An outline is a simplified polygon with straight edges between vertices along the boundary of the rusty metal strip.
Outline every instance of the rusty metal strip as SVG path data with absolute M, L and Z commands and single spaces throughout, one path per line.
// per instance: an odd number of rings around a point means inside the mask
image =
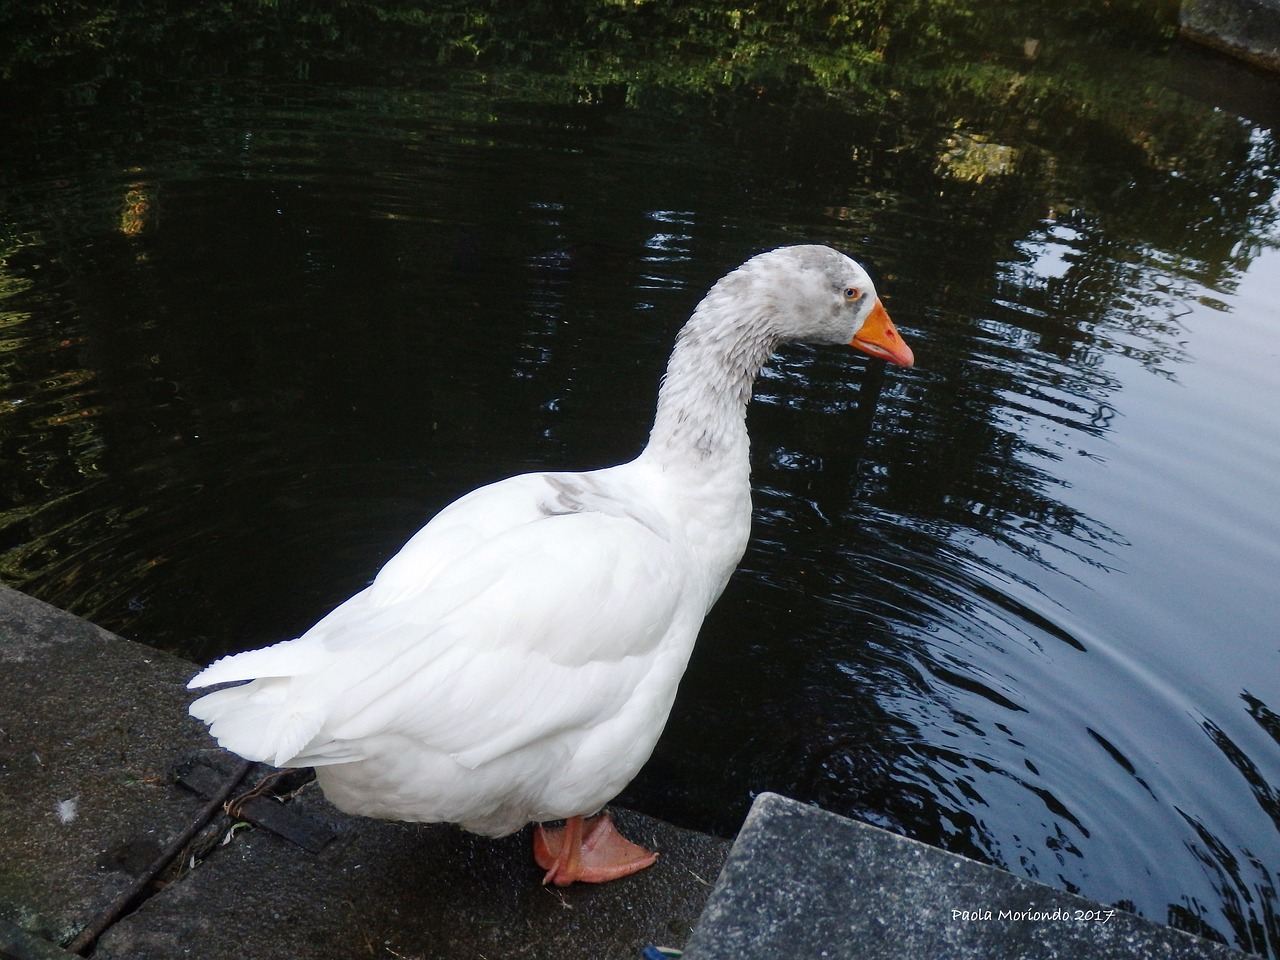
M 336 833 L 325 825 L 300 814 L 268 793 L 257 793 L 255 788 L 242 798 L 235 799 L 228 806 L 232 808 L 234 817 L 265 829 L 313 854 L 319 852 L 336 837 Z M 221 781 L 221 774 L 215 769 L 202 762 L 196 762 L 178 775 L 178 783 L 202 796 L 208 796 Z
M 142 896 L 148 886 L 182 851 L 191 840 L 221 809 L 227 798 L 239 784 L 251 767 L 250 761 L 241 761 L 231 775 L 222 778 L 218 790 L 187 828 L 165 847 L 142 874 L 120 892 L 104 911 L 67 945 L 67 952 L 83 955 L 109 927 L 128 911 L 131 905 Z

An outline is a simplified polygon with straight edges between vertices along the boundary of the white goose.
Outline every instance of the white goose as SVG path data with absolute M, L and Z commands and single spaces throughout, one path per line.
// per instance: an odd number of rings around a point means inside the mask
M 296 639 L 221 659 L 193 678 L 191 687 L 252 680 L 202 696 L 190 708 L 224 747 L 246 758 L 279 766 L 314 766 L 325 795 L 343 811 L 387 819 L 456 823 L 475 833 L 501 837 L 535 822 L 534 853 L 548 883 L 603 882 L 653 864 L 656 855 L 620 837 L 605 813 L 587 820 L 624 788 L 650 756 L 667 718 L 701 623 L 745 552 L 751 516 L 746 406 L 761 366 L 784 340 L 846 344 L 905 367 L 914 363 L 861 265 L 828 247 L 808 245 L 781 248 L 754 257 L 715 284 L 679 334 L 661 387 L 649 443 L 634 461 L 592 472 L 523 474 L 474 490 L 441 511 L 388 562 L 373 582 Z

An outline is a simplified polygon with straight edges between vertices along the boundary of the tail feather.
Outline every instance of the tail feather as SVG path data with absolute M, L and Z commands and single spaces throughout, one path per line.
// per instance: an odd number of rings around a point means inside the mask
M 354 601 L 348 601 L 301 637 L 222 658 L 202 670 L 187 683 L 190 689 L 229 683 L 239 684 L 205 694 L 190 705 L 190 714 L 208 724 L 211 734 L 221 746 L 245 758 L 278 766 L 335 764 L 363 759 L 359 746 L 349 739 L 337 740 L 325 729 L 338 711 L 339 719 L 347 711 L 343 698 L 353 687 L 384 668 L 379 660 L 354 655 L 352 650 L 335 652 L 328 640 L 335 624 Z
M 318 645 L 301 638 L 280 642 L 270 646 L 228 656 L 214 662 L 190 680 L 187 688 L 197 688 L 226 682 L 241 681 L 263 678 L 282 678 L 310 672 L 323 664 L 325 657 Z
M 266 763 L 279 767 L 294 765 L 294 759 L 317 737 L 323 725 L 323 718 L 314 712 L 301 711 L 286 701 L 286 683 L 259 681 L 206 694 L 191 704 L 189 711 L 192 716 L 208 724 L 212 736 L 226 749 L 247 759 Z

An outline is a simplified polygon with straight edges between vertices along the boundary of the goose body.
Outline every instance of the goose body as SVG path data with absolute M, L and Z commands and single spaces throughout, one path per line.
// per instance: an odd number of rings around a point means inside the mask
M 617 837 L 640 854 L 601 853 L 639 865 L 596 873 L 577 860 L 596 840 L 580 824 L 621 791 L 650 756 L 665 723 L 703 618 L 722 591 L 747 546 L 751 512 L 746 406 L 758 370 L 783 340 L 847 343 L 902 366 L 912 362 L 860 264 L 827 247 L 798 245 L 760 254 L 720 280 L 700 303 L 678 338 L 664 378 L 649 443 L 634 461 L 596 471 L 523 474 L 479 488 L 442 510 L 385 565 L 373 582 L 296 639 L 220 659 L 193 678 L 191 687 L 240 682 L 200 697 L 190 708 L 224 747 L 244 757 L 278 766 L 314 766 L 327 797 L 345 812 L 390 819 L 456 823 L 474 832 L 501 837 L 533 822 L 569 820 L 570 837 L 542 835 L 539 859 L 555 882 L 612 878 L 651 863 L 654 856 Z

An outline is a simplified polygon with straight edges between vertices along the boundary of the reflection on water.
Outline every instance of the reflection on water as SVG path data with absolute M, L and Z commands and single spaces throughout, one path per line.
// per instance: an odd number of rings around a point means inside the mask
M 663 361 L 679 323 L 714 278 L 759 248 L 802 239 L 831 241 L 868 261 L 921 362 L 908 373 L 829 349 L 790 348 L 763 374 L 750 416 L 755 449 L 756 535 L 740 573 L 707 624 L 668 733 L 625 800 L 685 824 L 732 832 L 756 791 L 773 789 L 1273 957 L 1280 952 L 1274 865 L 1280 862 L 1280 674 L 1274 637 L 1280 534 L 1273 511 L 1280 412 L 1275 363 L 1277 145 L 1274 130 L 1182 102 L 1152 105 L 1150 138 L 1123 138 L 1101 126 L 1035 137 L 994 117 L 939 124 L 932 104 L 889 122 L 834 105 L 746 100 L 671 109 L 506 100 L 469 75 L 396 90 L 339 85 L 147 90 L 148 112 L 105 104 L 70 110 L 66 126 L 25 130 L 34 163 L 12 167 L 0 270 L 0 569 L 7 581 L 144 641 L 202 659 L 295 634 L 356 588 L 436 509 L 473 485 L 525 468 L 599 466 L 632 456 L 644 440 Z M 98 142 L 98 111 L 123 110 L 131 136 Z M 1176 137 L 1192 119 L 1206 142 Z

